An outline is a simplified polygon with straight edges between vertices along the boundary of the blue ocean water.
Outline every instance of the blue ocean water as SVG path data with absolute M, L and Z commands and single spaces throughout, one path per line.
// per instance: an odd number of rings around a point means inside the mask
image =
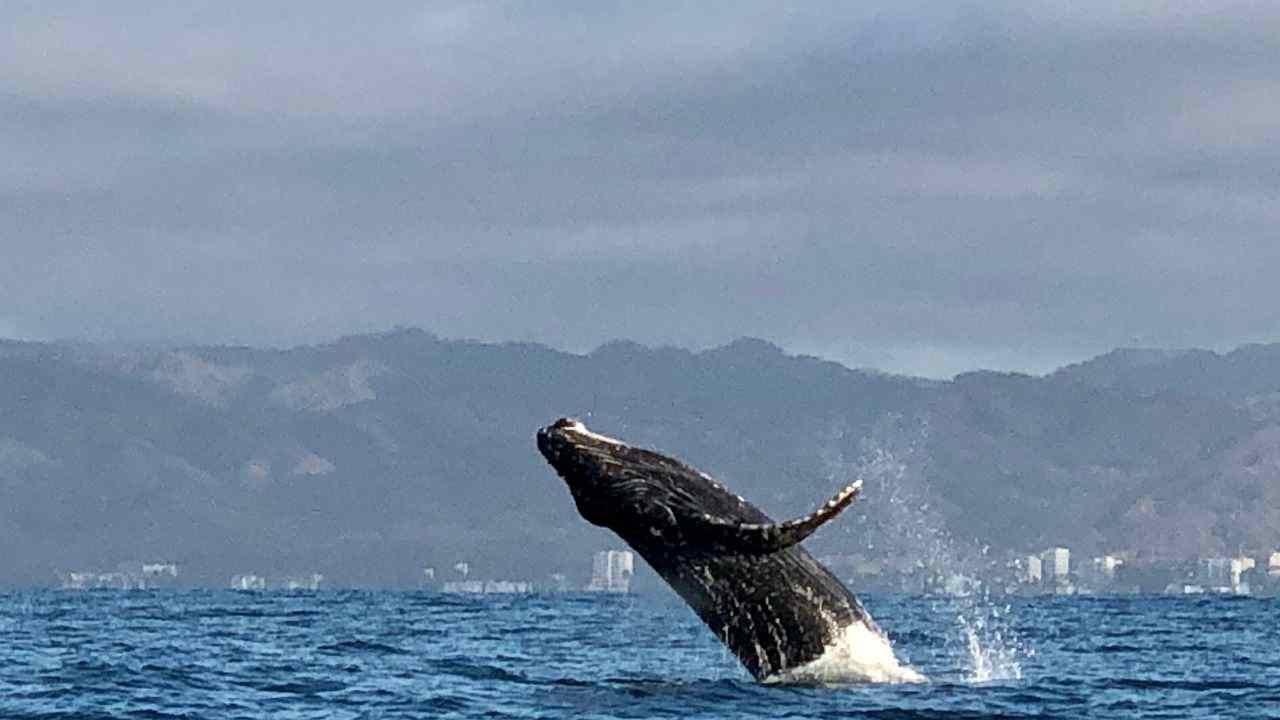
M 931 679 L 926 684 L 807 687 L 756 685 L 681 603 L 673 599 L 599 595 L 474 596 L 381 592 L 261 593 L 136 591 L 44 592 L 0 594 L 0 718 L 539 718 L 752 717 L 893 718 L 1148 717 L 1155 718 L 1280 717 L 1280 601 L 1221 597 L 1036 598 L 994 602 L 902 596 L 870 596 L 863 599 L 901 654 Z

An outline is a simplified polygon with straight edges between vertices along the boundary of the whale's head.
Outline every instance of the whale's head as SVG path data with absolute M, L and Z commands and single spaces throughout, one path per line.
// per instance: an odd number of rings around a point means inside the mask
M 610 526 L 610 517 L 618 513 L 618 493 L 628 482 L 626 451 L 635 451 L 620 441 L 589 431 L 580 420 L 565 417 L 537 431 L 537 446 L 542 455 L 566 483 L 583 517 L 594 524 Z
M 571 418 L 562 418 L 538 431 L 537 444 L 542 455 L 565 482 L 582 517 L 593 524 L 610 528 L 628 537 L 631 531 L 651 528 L 655 512 L 663 522 L 671 515 L 662 508 L 668 505 L 676 488 L 685 487 L 696 472 L 672 459 L 651 451 L 634 447 L 615 439 L 590 431 L 581 421 Z

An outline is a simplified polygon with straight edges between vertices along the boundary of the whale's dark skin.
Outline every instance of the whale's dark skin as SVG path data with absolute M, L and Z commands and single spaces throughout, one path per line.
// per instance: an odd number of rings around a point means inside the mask
M 576 420 L 564 418 L 537 432 L 538 450 L 565 481 L 583 519 L 613 531 L 645 559 L 689 605 L 718 638 L 724 642 L 758 681 L 818 659 L 840 630 L 856 622 L 880 632 L 854 595 L 797 543 L 842 510 L 856 497 L 861 483 L 853 483 L 811 516 L 776 524 L 766 514 L 702 472 L 669 457 L 592 433 Z

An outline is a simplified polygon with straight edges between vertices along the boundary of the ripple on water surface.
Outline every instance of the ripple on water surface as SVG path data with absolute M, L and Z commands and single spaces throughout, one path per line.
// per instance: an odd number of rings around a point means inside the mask
M 1280 716 L 1280 601 L 1201 598 L 1032 599 L 999 604 L 905 596 L 870 596 L 865 602 L 891 637 L 897 655 L 930 678 L 929 683 L 819 686 L 757 685 L 682 604 L 667 599 L 589 596 L 463 597 L 413 593 L 51 592 L 0 594 L 0 718 L 76 718 L 655 717 L 1255 717 Z

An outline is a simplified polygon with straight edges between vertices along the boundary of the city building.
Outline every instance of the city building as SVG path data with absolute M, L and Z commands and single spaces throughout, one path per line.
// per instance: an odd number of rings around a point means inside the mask
M 442 587 L 442 592 L 456 594 L 527 594 L 535 591 L 534 583 L 527 581 L 499 580 L 460 580 L 445 582 Z
M 141 567 L 141 572 L 144 577 L 157 578 L 175 578 L 179 575 L 177 564 L 170 562 L 154 562 L 150 563 L 143 563 Z
M 442 591 L 446 593 L 476 594 L 480 594 L 484 593 L 484 582 L 480 580 L 454 580 L 445 582 L 442 587 Z
M 1225 593 L 1230 587 L 1230 562 L 1228 558 L 1208 558 L 1201 560 L 1197 575 L 1197 584 L 1213 588 L 1222 588 Z
M 1124 560 L 1116 555 L 1105 555 L 1091 558 L 1089 563 L 1083 563 L 1078 566 L 1075 579 L 1078 592 L 1089 593 L 1107 592 L 1114 590 L 1118 572 L 1124 564 Z
M 240 590 L 266 590 L 266 579 L 261 576 L 253 574 L 242 574 L 232 577 L 229 585 L 231 589 Z
M 92 589 L 109 589 L 126 590 L 163 588 L 175 586 L 178 575 L 178 568 L 175 563 L 165 562 L 142 563 L 138 562 L 126 562 L 118 565 L 117 570 L 105 572 L 95 571 L 81 571 L 59 572 L 60 588 L 65 589 L 85 590 Z
M 1256 563 L 1255 559 L 1247 557 L 1237 557 L 1230 560 L 1229 571 L 1231 585 L 1230 585 L 1232 593 L 1246 595 L 1250 594 L 1251 589 L 1245 574 L 1256 567 Z
M 593 569 L 591 582 L 586 589 L 593 592 L 604 592 L 625 593 L 629 592 L 631 579 L 634 573 L 634 554 L 629 551 L 608 550 L 596 553 L 593 558 Z
M 1049 586 L 1055 594 L 1073 594 L 1075 589 L 1070 576 L 1070 550 L 1063 547 L 1052 547 L 1040 553 L 1042 580 L 1044 584 Z
M 1030 584 L 1040 584 L 1043 580 L 1042 561 L 1039 555 L 1033 554 L 1025 557 L 1025 573 L 1022 578 L 1023 582 Z
M 1051 579 L 1057 581 L 1065 579 L 1069 576 L 1070 568 L 1070 550 L 1062 547 L 1055 547 L 1046 550 L 1041 553 L 1042 570 L 1045 580 Z
M 141 564 L 140 571 L 142 586 L 149 588 L 170 588 L 176 585 L 179 575 L 179 569 L 177 564 L 172 562 L 152 562 Z
M 279 586 L 287 590 L 318 590 L 324 580 L 324 575 L 319 573 L 313 573 L 309 575 L 299 576 L 290 576 L 283 579 Z
M 60 589 L 77 590 L 109 589 L 122 590 L 140 589 L 144 587 L 139 577 L 128 573 L 120 572 L 73 571 L 60 574 Z
M 1123 559 L 1114 555 L 1104 555 L 1104 556 L 1093 558 L 1092 561 L 1096 571 L 1109 581 L 1115 579 L 1116 573 L 1120 566 L 1124 564 Z
M 1220 593 L 1250 594 L 1250 587 L 1244 576 L 1247 571 L 1256 567 L 1256 562 L 1253 558 L 1243 557 L 1228 558 L 1224 557 L 1201 559 L 1196 575 L 1196 584 L 1205 587 L 1208 591 Z
M 532 583 L 527 581 L 497 580 L 485 581 L 484 588 L 485 594 L 525 594 L 533 592 L 534 588 Z

